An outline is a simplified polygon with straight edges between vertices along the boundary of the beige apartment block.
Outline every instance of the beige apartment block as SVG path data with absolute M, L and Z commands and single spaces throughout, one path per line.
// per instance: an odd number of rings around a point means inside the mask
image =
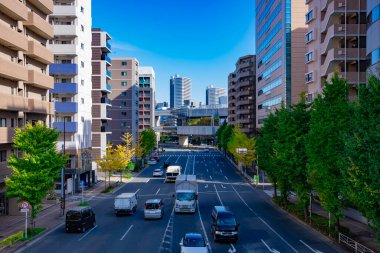
M 256 3 L 256 67 L 257 71 L 256 100 L 256 113 L 257 111 L 256 124 L 257 128 L 262 127 L 263 121 L 268 117 L 269 113 L 274 111 L 276 108 L 280 108 L 282 104 L 287 107 L 299 101 L 301 92 L 305 90 L 304 82 L 305 74 L 305 49 L 304 36 L 306 32 L 305 16 L 306 10 L 305 1 L 295 0 L 257 0 Z
M 255 68 L 256 64 L 256 59 L 255 55 L 249 55 L 240 57 L 236 63 L 236 68 L 234 72 L 229 74 L 228 79 L 228 122 L 232 125 L 239 125 L 239 127 L 243 132 L 249 136 L 253 136 L 256 132 L 256 128 L 255 124 L 256 120 L 256 95 L 256 72 Z
M 325 81 L 329 81 L 336 72 L 340 77 L 345 78 L 350 86 L 349 91 L 350 98 L 356 97 L 358 85 L 366 82 L 366 70 L 367 66 L 366 51 L 367 18 L 366 14 L 367 4 L 367 0 L 306 0 L 308 8 L 305 18 L 308 29 L 304 36 L 306 45 L 305 62 L 306 66 L 305 81 L 308 92 L 308 101 L 312 102 L 316 95 L 322 92 Z
M 54 112 L 54 105 L 49 99 L 49 94 L 48 90 L 53 87 L 53 78 L 48 75 L 47 65 L 53 63 L 53 53 L 46 48 L 47 41 L 53 37 L 53 27 L 48 23 L 47 15 L 51 14 L 53 10 L 53 1 L 49 0 L 27 0 L 23 1 L 9 0 L 0 0 L 0 121 L 0 215 L 15 214 L 19 213 L 15 200 L 6 198 L 5 177 L 10 175 L 11 171 L 7 166 L 7 161 L 9 157 L 14 151 L 12 147 L 12 140 L 15 132 L 15 128 L 22 127 L 28 122 L 33 124 L 39 121 L 49 125 L 50 123 L 50 117 Z
M 138 97 L 139 103 L 138 101 L 139 121 L 139 130 L 140 132 L 146 129 L 155 127 L 155 72 L 153 68 L 148 66 L 144 67 L 145 66 L 139 66 L 138 73 L 139 71 L 139 78 Z
M 367 23 L 368 21 L 367 28 L 367 46 L 366 51 L 367 59 L 369 59 L 369 63 L 368 72 L 369 74 L 373 74 L 380 78 L 380 0 L 367 0 Z

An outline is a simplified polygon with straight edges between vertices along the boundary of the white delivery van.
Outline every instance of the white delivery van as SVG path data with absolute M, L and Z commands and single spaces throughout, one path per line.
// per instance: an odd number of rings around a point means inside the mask
M 137 209 L 137 198 L 136 193 L 123 193 L 115 197 L 114 206 L 114 211 L 116 215 L 123 214 L 133 214 Z

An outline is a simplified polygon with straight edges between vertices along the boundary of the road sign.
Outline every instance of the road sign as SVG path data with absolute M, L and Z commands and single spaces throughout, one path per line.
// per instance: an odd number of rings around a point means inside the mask
M 238 154 L 246 154 L 247 152 L 247 148 L 237 148 L 236 151 Z
M 29 208 L 30 204 L 26 201 L 21 201 L 19 205 L 21 209 L 25 209 Z
M 21 210 L 20 208 L 20 212 L 25 213 L 26 213 L 30 210 L 26 208 L 22 208 Z

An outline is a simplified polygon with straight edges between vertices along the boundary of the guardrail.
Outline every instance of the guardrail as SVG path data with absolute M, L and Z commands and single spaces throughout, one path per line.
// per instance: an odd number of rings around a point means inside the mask
M 344 245 L 354 250 L 355 250 L 356 253 L 375 253 L 374 251 L 368 248 L 354 240 L 347 236 L 341 233 L 339 233 L 339 243 Z

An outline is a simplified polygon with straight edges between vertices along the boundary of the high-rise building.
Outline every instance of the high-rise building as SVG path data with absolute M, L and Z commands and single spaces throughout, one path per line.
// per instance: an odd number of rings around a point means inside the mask
M 146 129 L 151 128 L 155 126 L 155 105 L 154 107 L 155 101 L 155 73 L 153 67 L 145 67 L 141 66 L 138 68 L 139 78 L 139 87 L 138 91 L 139 103 L 139 131 Z
M 239 125 L 240 129 L 249 136 L 253 136 L 256 132 L 256 92 L 256 57 L 253 55 L 249 55 L 240 57 L 236 63 L 236 68 L 234 72 L 229 74 L 228 79 L 228 120 L 231 125 Z
M 91 168 L 92 108 L 92 81 L 91 83 L 92 69 L 91 61 L 92 55 L 92 35 L 91 28 L 92 24 L 91 13 L 91 3 L 84 0 L 54 0 L 54 12 L 49 17 L 54 29 L 54 38 L 50 40 L 49 47 L 54 53 L 54 63 L 49 66 L 49 74 L 54 77 L 54 88 L 51 92 L 55 102 L 55 121 L 53 125 L 61 132 L 58 143 L 58 149 L 64 151 L 69 156 L 69 160 L 66 170 L 66 179 L 72 181 L 68 187 L 75 191 L 79 191 L 80 181 L 83 181 L 85 185 L 91 182 L 94 178 Z
M 138 105 L 138 91 L 139 73 L 138 75 L 139 64 L 138 60 L 134 58 L 112 58 L 111 61 L 112 66 L 109 67 L 110 74 L 112 75 L 112 79 L 109 84 L 110 84 L 113 92 L 108 95 L 111 100 L 112 106 L 107 108 L 108 110 L 109 116 L 112 120 L 108 124 L 109 128 L 108 129 L 111 133 L 109 136 L 109 142 L 115 145 L 122 143 L 121 137 L 128 132 L 132 134 L 134 140 L 138 140 Z
M 367 22 L 368 20 L 367 29 L 367 43 L 366 54 L 369 61 L 369 65 L 368 72 L 371 74 L 375 74 L 379 79 L 380 77 L 380 20 L 380 0 L 367 0 Z
M 47 65 L 53 63 L 53 53 L 46 48 L 47 41 L 53 38 L 53 27 L 49 24 L 47 16 L 53 12 L 53 5 L 52 1 L 24 1 L 4 0 L 0 2 L 0 43 L 1 47 L 0 62 L 0 183 L 0 215 L 13 214 L 19 214 L 18 210 L 17 199 L 10 199 L 6 198 L 5 178 L 11 174 L 11 170 L 7 165 L 7 161 L 14 150 L 12 143 L 16 127 L 24 127 L 26 123 L 35 123 L 39 121 L 46 125 L 50 125 L 50 119 L 54 111 L 54 104 L 49 101 L 49 89 L 53 88 L 53 78 L 48 75 Z
M 376 35 L 370 37 L 375 39 L 366 42 L 367 31 L 367 17 L 366 13 L 367 5 L 366 0 L 328 0 L 318 1 L 315 0 L 311 1 L 307 1 L 308 10 L 305 16 L 305 21 L 308 27 L 304 37 L 306 48 L 304 64 L 306 64 L 305 83 L 308 90 L 308 101 L 310 102 L 314 99 L 316 95 L 322 92 L 325 80 L 330 81 L 335 72 L 341 77 L 347 80 L 349 86 L 349 96 L 352 98 L 356 97 L 358 85 L 366 82 L 366 71 L 367 65 L 366 50 L 366 44 L 373 47 L 367 49 L 368 55 L 376 48 L 374 44 L 376 40 Z M 371 29 L 373 33 L 378 35 L 380 26 L 378 25 L 376 30 Z
M 220 88 L 212 86 L 214 85 L 209 85 L 206 89 L 206 105 L 210 105 L 219 104 L 219 98 L 227 95 L 227 92 L 225 88 Z
M 256 126 L 260 128 L 264 120 L 272 110 L 280 107 L 282 103 L 287 107 L 299 101 L 301 92 L 305 90 L 305 44 L 304 39 L 306 32 L 305 16 L 306 10 L 305 1 L 295 0 L 256 0 L 256 60 L 257 78 L 256 101 L 257 109 Z M 313 2 L 321 2 L 316 0 Z
M 224 96 L 220 96 L 219 99 L 219 104 L 222 105 L 227 105 L 228 99 L 226 98 L 228 98 L 225 94 Z
M 107 147 L 107 140 L 110 133 L 108 129 L 108 121 L 111 120 L 107 108 L 111 106 L 111 104 L 108 95 L 111 91 L 111 86 L 109 82 L 111 79 L 110 71 L 108 69 L 111 65 L 111 60 L 108 55 L 111 51 L 111 46 L 109 42 L 111 39 L 110 35 L 106 32 L 98 28 L 93 28 L 92 32 L 92 105 L 92 162 L 93 170 L 97 169 L 96 160 L 105 155 Z
M 191 100 L 191 79 L 186 77 L 180 77 L 180 76 L 176 74 L 176 75 L 171 77 L 170 80 L 170 107 L 173 108 L 179 108 L 184 105 L 184 100 Z

